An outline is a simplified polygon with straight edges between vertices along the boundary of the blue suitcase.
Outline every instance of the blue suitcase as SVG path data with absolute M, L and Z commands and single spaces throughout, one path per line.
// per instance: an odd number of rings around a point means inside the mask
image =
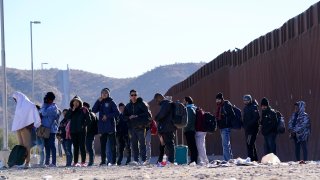
M 175 162 L 180 165 L 183 165 L 188 163 L 188 146 L 184 145 L 183 142 L 183 131 L 181 128 L 182 134 L 182 144 L 178 145 L 176 145 L 175 148 Z M 178 138 L 176 135 L 176 143 L 178 144 Z
M 175 147 L 175 151 L 176 163 L 180 165 L 187 164 L 188 162 L 188 146 L 182 145 L 178 145 Z

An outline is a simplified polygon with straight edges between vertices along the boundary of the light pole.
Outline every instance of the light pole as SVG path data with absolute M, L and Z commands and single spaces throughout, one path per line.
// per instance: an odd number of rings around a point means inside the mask
M 41 69 L 43 72 L 43 67 L 44 65 L 48 65 L 48 63 L 41 63 Z
M 33 59 L 33 49 L 32 34 L 32 24 L 41 24 L 41 22 L 39 21 L 30 21 L 30 31 L 31 47 L 31 63 L 32 79 L 32 101 L 34 101 L 34 74 Z
M 7 83 L 6 68 L 5 49 L 4 29 L 4 15 L 3 0 L 0 0 L 1 22 L 1 54 L 3 73 L 3 94 L 2 98 L 3 110 L 3 151 L 8 150 L 8 131 L 7 112 Z

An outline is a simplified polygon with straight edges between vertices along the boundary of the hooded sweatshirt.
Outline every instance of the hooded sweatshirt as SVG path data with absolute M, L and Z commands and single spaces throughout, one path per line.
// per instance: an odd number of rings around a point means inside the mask
M 17 102 L 15 111 L 14 118 L 12 124 L 12 131 L 16 131 L 28 126 L 32 124 L 37 128 L 38 127 L 41 125 L 41 121 L 40 117 L 39 112 L 36 107 L 35 104 L 30 101 L 27 96 L 20 92 L 14 92 L 13 95 Z
M 196 117 L 196 109 L 197 107 L 193 104 L 189 104 L 185 107 L 187 108 L 188 117 L 188 121 L 187 125 L 184 129 L 184 132 L 195 131 Z
M 86 131 L 86 125 L 91 121 L 89 112 L 87 108 L 83 107 L 83 103 L 80 97 L 76 96 L 71 100 L 70 104 L 70 108 L 67 113 L 66 115 L 66 119 L 70 119 L 70 133 L 85 133 Z M 72 111 L 73 107 L 73 102 L 76 101 L 76 100 L 80 102 L 80 103 L 79 107 Z
M 296 134 L 296 137 L 298 142 L 307 141 L 311 133 L 311 124 L 310 119 L 308 115 L 305 111 L 305 102 L 301 101 L 300 101 L 298 102 L 297 102 L 299 109 L 299 111 L 294 113 L 289 121 L 288 129 L 292 132 Z

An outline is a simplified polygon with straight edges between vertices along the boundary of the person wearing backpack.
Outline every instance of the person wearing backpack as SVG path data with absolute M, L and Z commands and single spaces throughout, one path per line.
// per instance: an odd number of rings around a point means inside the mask
M 247 156 L 251 158 L 251 161 L 258 161 L 258 157 L 257 153 L 256 144 L 255 144 L 257 136 L 259 129 L 259 121 L 260 117 L 257 105 L 252 99 L 251 95 L 248 94 L 243 96 L 243 101 L 245 105 L 245 106 L 243 110 L 243 125 L 245 132 L 246 141 L 247 147 Z
M 42 117 L 42 126 L 47 127 L 45 128 L 50 128 L 50 134 L 49 138 L 44 138 L 45 152 L 46 156 L 45 161 L 45 165 L 51 167 L 56 167 L 56 153 L 55 140 L 56 134 L 58 131 L 58 121 L 60 116 L 58 107 L 57 106 L 54 102 L 55 98 L 55 96 L 53 92 L 49 92 L 45 95 L 44 99 L 44 103 L 40 110 L 38 111 L 41 113 Z M 50 165 L 50 159 L 51 155 L 49 154 L 52 154 L 52 161 Z
M 58 134 L 56 135 L 59 135 L 61 139 L 63 148 L 66 156 L 66 167 L 70 167 L 72 163 L 72 143 L 71 138 L 68 138 L 67 135 L 67 126 L 69 122 L 70 124 L 70 119 L 67 119 L 66 116 L 68 109 L 64 109 L 62 112 L 63 116 L 64 117 L 60 123 L 59 128 Z
M 266 155 L 270 153 L 276 154 L 276 145 L 277 127 L 278 121 L 277 116 L 275 110 L 270 107 L 268 99 L 264 97 L 261 101 L 261 107 L 262 111 L 261 120 L 261 130 L 262 134 L 264 137 L 264 155 Z
M 225 101 L 223 95 L 221 92 L 216 95 L 216 101 L 217 107 L 216 112 L 216 116 L 218 127 L 220 130 L 222 142 L 223 152 L 223 156 L 225 161 L 228 161 L 233 158 L 232 152 L 230 139 L 231 127 L 231 121 L 235 118 L 235 114 L 233 110 L 232 106 L 230 102 L 226 100 Z
M 119 103 L 118 107 L 120 112 L 120 113 L 117 119 L 117 127 L 116 125 L 117 130 L 117 134 L 118 150 L 118 156 L 117 165 L 120 166 L 123 158 L 124 149 L 128 150 L 127 151 L 127 157 L 125 165 L 128 165 L 131 161 L 131 152 L 130 141 L 128 131 L 128 123 L 125 118 L 124 115 L 125 106 L 123 103 Z
M 159 134 L 162 138 L 165 146 L 165 150 L 166 154 L 168 157 L 168 161 L 173 164 L 175 160 L 175 134 L 176 128 L 173 123 L 173 102 L 169 100 L 165 99 L 165 98 L 162 94 L 158 93 L 154 94 L 154 99 L 157 104 L 160 105 L 160 110 L 156 116 L 155 117 L 156 122 L 157 120 L 158 126 L 158 132 Z
M 308 160 L 308 154 L 307 143 L 311 133 L 311 124 L 309 116 L 305 111 L 305 107 L 306 105 L 304 101 L 299 101 L 294 104 L 295 108 L 295 111 L 291 117 L 289 121 L 288 127 L 290 134 L 290 138 L 294 139 L 295 147 L 295 152 L 296 160 L 299 161 L 301 160 L 300 155 L 300 150 L 302 147 L 303 153 L 303 159 L 302 164 L 303 162 Z
M 98 127 L 97 122 L 98 124 L 98 119 L 96 115 L 94 114 L 90 108 L 90 104 L 86 102 L 83 102 L 83 106 L 89 110 L 90 120 L 87 124 L 86 141 L 86 149 L 89 155 L 89 161 L 88 166 L 92 166 L 94 163 L 95 155 L 94 148 L 94 144 L 95 136 L 98 132 Z
M 12 125 L 12 132 L 16 132 L 19 145 L 24 146 L 25 149 L 27 153 L 24 166 L 25 168 L 29 168 L 30 166 L 30 150 L 32 145 L 31 134 L 31 129 L 34 125 L 34 127 L 38 127 L 41 125 L 41 121 L 40 116 L 35 104 L 29 100 L 27 96 L 20 92 L 14 92 L 12 96 L 15 102 L 16 102 L 16 106 L 13 120 Z
M 110 147 L 112 155 L 112 159 L 108 159 L 110 165 L 115 165 L 116 163 L 116 119 L 119 115 L 119 111 L 117 106 L 113 99 L 111 97 L 109 88 L 105 88 L 101 90 L 101 95 L 95 103 L 92 109 L 93 113 L 98 113 L 99 111 L 98 129 L 98 133 L 102 135 L 100 136 L 101 154 L 101 161 L 100 165 L 102 166 L 107 165 L 106 162 L 106 147 L 108 140 L 110 143 Z
M 147 161 L 146 142 L 146 128 L 150 126 L 151 120 L 151 116 L 148 108 L 148 104 L 140 97 L 138 97 L 138 93 L 136 90 L 132 89 L 129 94 L 130 96 L 130 101 L 126 106 L 124 112 L 124 116 L 128 123 L 129 129 L 129 135 L 131 143 L 132 150 L 133 156 L 133 162 L 130 163 L 133 165 L 138 165 L 139 163 L 139 155 L 140 157 L 143 165 L 146 165 L 150 163 Z
M 186 138 L 187 144 L 190 151 L 190 162 L 189 164 L 193 163 L 193 162 L 197 164 L 198 155 L 198 151 L 196 141 L 196 132 L 195 128 L 196 120 L 196 108 L 198 108 L 194 105 L 193 100 L 190 96 L 184 98 L 184 103 L 187 108 L 188 116 L 188 123 L 186 127 L 184 129 L 184 134 Z
M 87 166 L 86 161 L 86 151 L 85 147 L 86 133 L 86 128 L 88 123 L 89 125 L 91 118 L 90 120 L 90 115 L 89 110 L 85 107 L 83 107 L 83 102 L 80 97 L 76 95 L 70 102 L 70 108 L 67 113 L 66 118 L 71 120 L 70 121 L 70 128 L 71 138 L 73 146 L 74 163 L 73 165 L 77 167 L 85 167 Z M 81 153 L 81 164 L 78 163 L 79 153 L 79 149 Z

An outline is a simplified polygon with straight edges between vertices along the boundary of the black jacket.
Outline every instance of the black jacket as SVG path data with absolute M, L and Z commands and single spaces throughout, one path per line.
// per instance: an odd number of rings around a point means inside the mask
M 69 119 L 70 119 L 70 132 L 73 133 L 84 133 L 86 132 L 86 128 L 87 124 L 89 124 L 91 119 L 90 118 L 90 114 L 87 108 L 83 107 L 75 109 L 75 111 L 72 111 L 72 109 L 69 109 L 66 115 L 66 118 Z
M 243 126 L 247 134 L 256 134 L 258 133 L 259 125 L 259 121 L 260 117 L 257 105 L 253 103 L 250 103 L 244 107 L 243 114 Z
M 117 119 L 117 127 L 116 125 L 117 132 L 117 136 L 127 136 L 128 134 L 128 123 L 123 114 L 121 112 Z
M 89 109 L 90 120 L 87 124 L 87 135 L 90 136 L 96 136 L 94 135 L 98 134 L 98 117 L 90 110 Z
M 229 128 L 231 127 L 231 123 L 232 119 L 236 118 L 235 117 L 235 114 L 232 108 L 232 104 L 227 100 L 224 100 L 223 105 L 221 109 L 221 120 L 217 120 L 217 124 L 219 128 L 220 129 Z
M 163 100 L 162 102 L 161 100 L 160 107 L 161 105 L 159 113 L 156 115 L 155 119 L 158 123 L 158 131 L 160 134 L 163 133 L 168 133 L 175 132 L 176 130 L 176 128 L 173 123 L 173 106 L 172 101 L 167 100 Z
M 124 112 L 124 116 L 125 120 L 127 120 L 129 128 L 139 129 L 143 129 L 149 126 L 151 124 L 147 124 L 148 121 L 150 121 L 151 115 L 151 114 L 148 108 L 147 103 L 144 102 L 142 98 L 138 97 L 136 104 L 131 102 L 126 105 Z M 136 115 L 139 117 L 131 119 L 128 118 L 132 115 Z
M 275 111 L 269 107 L 267 109 L 262 111 L 261 123 L 262 133 L 264 136 L 269 135 L 273 133 L 277 133 L 277 122 L 278 124 L 277 116 Z

